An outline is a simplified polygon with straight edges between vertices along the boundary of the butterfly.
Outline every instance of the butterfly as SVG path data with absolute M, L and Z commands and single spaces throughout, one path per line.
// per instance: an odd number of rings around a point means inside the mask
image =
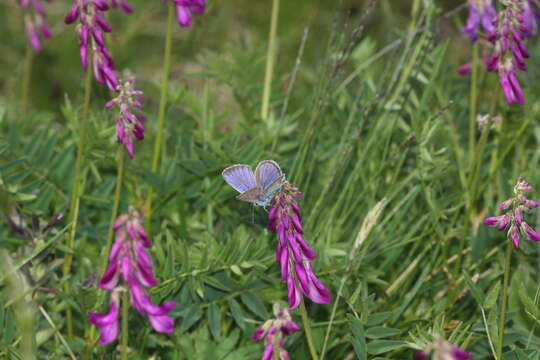
M 225 168 L 222 173 L 223 177 L 228 184 L 240 193 L 236 198 L 239 200 L 249 202 L 265 208 L 270 205 L 271 201 L 275 194 L 285 182 L 285 176 L 277 163 L 272 160 L 264 160 L 258 164 L 254 173 L 251 167 L 247 165 L 238 164 Z

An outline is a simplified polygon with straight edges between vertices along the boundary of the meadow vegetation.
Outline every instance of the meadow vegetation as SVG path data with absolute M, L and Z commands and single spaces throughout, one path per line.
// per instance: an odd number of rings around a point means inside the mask
M 65 25 L 64 18 L 73 5 L 67 0 L 44 2 L 52 38 L 40 37 L 40 52 L 33 51 L 24 28 L 29 16 L 18 0 L 0 2 L 0 334 L 0 359 L 135 359 L 246 360 L 262 358 L 266 343 L 254 341 L 252 334 L 270 319 L 282 319 L 283 346 L 273 339 L 266 346 L 286 350 L 291 359 L 413 359 L 416 352 L 445 339 L 471 354 L 474 360 L 540 359 L 540 251 L 534 235 L 540 220 L 534 201 L 540 197 L 539 46 L 536 33 L 527 40 L 528 70 L 517 73 L 524 95 L 524 104 L 508 104 L 496 72 L 487 72 L 485 61 L 492 53 L 489 36 L 483 32 L 474 44 L 461 30 L 467 21 L 466 1 L 412 0 L 282 1 L 272 17 L 272 6 L 280 1 L 209 0 L 202 14 L 194 14 L 190 28 L 177 25 L 172 1 L 129 0 L 133 14 L 110 8 L 103 16 L 113 29 L 104 37 L 119 79 L 134 78 L 134 89 L 144 92 L 140 107 L 129 103 L 136 120 L 118 120 L 121 102 L 104 106 L 118 95 L 113 79 L 95 80 L 92 57 L 86 73 L 82 68 L 76 24 Z M 237 193 L 223 180 L 222 170 L 235 163 L 255 166 L 264 159 L 276 160 L 294 190 L 287 188 L 300 210 L 302 231 L 296 230 L 316 254 L 309 266 L 329 292 L 330 304 L 316 304 L 307 297 L 287 311 L 291 290 L 283 280 L 275 252 L 281 237 L 268 208 L 235 200 Z M 125 301 L 143 286 L 117 292 L 101 289 L 111 247 L 120 235 L 129 238 L 131 225 L 112 226 L 118 217 L 130 212 L 135 229 L 144 228 L 152 247 L 144 246 L 153 264 L 146 290 L 153 304 L 177 303 L 156 315 L 143 300 Z M 102 347 L 98 329 L 89 322 L 88 312 L 108 313 L 111 292 L 120 300 L 121 336 Z M 505 214 L 497 205 L 516 196 L 511 206 L 525 205 L 521 221 L 512 211 L 504 232 L 483 225 L 486 218 Z M 527 223 L 533 233 L 524 228 L 517 249 L 514 233 Z M 516 0 L 493 1 L 498 11 Z M 144 127 L 144 140 L 133 126 L 139 120 Z M 131 256 L 141 256 L 134 241 Z M 104 75 L 108 71 L 106 59 L 100 65 Z

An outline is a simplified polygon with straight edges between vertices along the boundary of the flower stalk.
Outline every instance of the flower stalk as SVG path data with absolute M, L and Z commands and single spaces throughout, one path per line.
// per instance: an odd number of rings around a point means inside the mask
M 173 1 L 169 1 L 168 10 L 168 16 L 165 40 L 164 56 L 164 60 L 162 72 L 162 79 L 157 128 L 156 137 L 151 167 L 152 172 L 157 172 L 159 167 L 160 157 L 164 127 L 167 101 L 171 63 L 172 37 L 174 28 L 175 8 Z M 148 196 L 146 213 L 147 211 L 147 214 L 145 226 L 151 235 L 152 204 L 154 195 L 151 187 Z
M 122 298 L 122 330 L 121 356 L 121 360 L 128 360 L 128 343 L 129 335 L 128 322 L 129 300 L 129 293 L 124 290 Z
M 511 263 L 511 256 L 513 248 L 512 244 L 508 241 L 507 248 L 505 258 L 505 266 L 504 273 L 502 294 L 501 305 L 501 311 L 499 319 L 499 331 L 498 338 L 497 355 L 496 360 L 502 360 L 502 352 L 504 340 L 505 321 L 508 297 L 507 290 L 508 292 L 509 275 Z
M 162 79 L 157 127 L 156 140 L 153 154 L 151 170 L 155 173 L 158 169 L 160 160 L 160 156 L 162 144 L 166 110 L 168 95 L 169 81 L 171 65 L 172 38 L 174 27 L 174 20 L 175 8 L 173 2 L 170 1 L 168 8 L 168 16 L 165 41 L 164 56 L 164 60 L 162 74 Z
M 262 101 L 261 112 L 261 117 L 263 120 L 267 120 L 269 112 L 269 107 L 274 66 L 276 54 L 276 38 L 280 0 L 273 0 L 272 5 L 271 21 L 270 28 L 268 46 L 266 60 L 266 64 L 264 84 Z
M 111 217 L 109 229 L 107 238 L 107 242 L 104 254 L 108 254 L 111 248 L 114 232 L 113 226 L 118 214 L 119 205 L 121 196 L 121 192 L 124 174 L 124 153 L 119 145 L 117 151 L 117 175 L 116 179 L 115 192 L 113 202 L 113 206 L 111 212 Z M 108 257 L 104 256 L 100 268 L 100 274 L 104 273 L 107 263 L 107 258 Z
M 309 349 L 312 359 L 313 360 L 318 360 L 318 355 L 314 345 L 312 333 L 309 319 L 305 306 L 303 298 L 302 298 L 300 302 L 300 304 L 299 308 L 302 319 L 302 321 L 304 328 Z
M 27 44 L 26 48 L 24 64 L 24 70 L 22 83 L 21 94 L 21 107 L 23 118 L 26 117 L 28 109 L 28 102 L 32 71 L 33 57 L 34 55 L 30 44 Z

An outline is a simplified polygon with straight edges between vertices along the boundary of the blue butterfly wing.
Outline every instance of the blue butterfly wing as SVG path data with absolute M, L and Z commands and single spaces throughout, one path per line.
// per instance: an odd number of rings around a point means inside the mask
M 222 175 L 226 182 L 237 191 L 241 193 L 245 193 L 247 191 L 257 187 L 257 183 L 253 172 L 250 166 L 246 165 L 239 165 L 241 164 L 231 166 L 223 170 Z
M 264 160 L 259 163 L 255 171 L 255 178 L 258 185 L 264 190 L 268 187 L 272 185 L 279 178 L 284 176 L 279 166 L 275 161 L 271 160 Z

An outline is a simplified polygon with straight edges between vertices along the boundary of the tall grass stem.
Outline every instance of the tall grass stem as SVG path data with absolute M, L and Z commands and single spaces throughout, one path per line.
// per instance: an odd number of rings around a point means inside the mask
M 273 0 L 272 5 L 271 20 L 267 53 L 266 60 L 266 65 L 261 112 L 261 118 L 267 121 L 269 113 L 271 89 L 273 74 L 276 52 L 276 38 L 280 0 Z
M 151 167 L 152 172 L 157 172 L 160 164 L 160 156 L 162 144 L 167 102 L 168 94 L 169 80 L 171 64 L 172 38 L 174 29 L 175 7 L 173 1 L 169 0 L 168 3 L 168 14 L 164 52 L 164 60 L 162 72 L 162 79 L 160 101 L 159 106 L 157 132 Z M 150 188 L 147 201 L 147 210 L 145 226 L 149 235 L 151 234 L 151 220 L 152 212 L 153 190 Z
M 79 211 L 80 200 L 82 196 L 80 192 L 81 188 L 81 178 L 85 152 L 85 148 L 89 121 L 89 114 L 92 84 L 92 54 L 89 54 L 89 63 L 86 71 L 86 75 L 84 91 L 84 101 L 82 115 L 79 130 L 79 139 L 78 143 L 74 177 L 72 187 L 70 206 L 67 223 L 71 224 L 71 228 L 68 234 L 66 245 L 68 249 L 73 250 L 77 227 L 77 222 Z M 71 264 L 73 257 L 72 253 L 67 253 L 63 266 L 64 284 L 64 291 L 67 295 L 70 290 L 70 284 L 67 278 L 69 277 L 71 269 Z M 66 311 L 66 319 L 68 338 L 73 338 L 73 325 L 72 312 L 69 306 Z

